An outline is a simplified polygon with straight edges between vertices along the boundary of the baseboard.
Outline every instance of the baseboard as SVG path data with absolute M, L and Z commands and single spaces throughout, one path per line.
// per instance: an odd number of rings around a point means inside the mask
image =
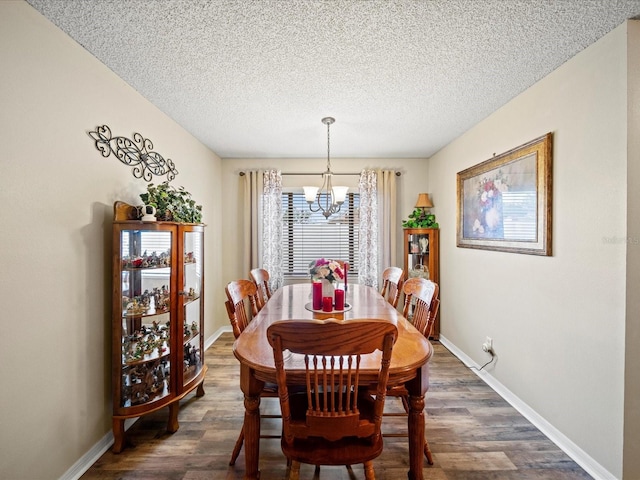
M 617 478 L 556 428 L 503 385 L 485 370 L 479 371 L 480 366 L 448 340 L 440 334 L 439 342 L 468 367 L 475 367 L 472 371 L 521 414 L 596 480 L 615 480 Z
M 113 433 L 110 431 L 75 463 L 75 464 L 62 475 L 59 480 L 78 480 L 114 443 Z M 125 431 L 129 429 L 138 419 L 139 417 L 125 420 Z
M 78 480 L 113 444 L 114 440 L 113 433 L 110 431 L 86 453 L 70 468 L 61 476 L 59 480 Z M 205 351 L 219 338 L 222 333 L 228 332 L 232 332 L 231 326 L 220 328 L 209 337 L 205 339 L 204 346 Z M 125 420 L 125 431 L 129 429 L 140 417 Z

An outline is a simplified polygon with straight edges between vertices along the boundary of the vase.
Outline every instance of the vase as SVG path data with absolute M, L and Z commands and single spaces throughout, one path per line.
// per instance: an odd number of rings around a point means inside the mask
M 334 298 L 335 288 L 335 284 L 326 279 L 321 279 L 322 287 L 322 296 L 325 297 L 329 297 Z

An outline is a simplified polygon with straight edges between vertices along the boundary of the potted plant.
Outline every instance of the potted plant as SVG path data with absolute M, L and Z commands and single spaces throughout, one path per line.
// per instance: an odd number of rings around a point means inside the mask
M 176 188 L 166 181 L 157 186 L 152 183 L 148 184 L 147 188 L 147 192 L 139 195 L 145 205 L 153 205 L 156 209 L 156 218 L 160 221 L 172 221 L 180 223 L 201 223 L 202 217 L 202 205 L 197 205 L 189 193 L 182 187 Z
M 402 228 L 432 228 L 436 229 L 440 227 L 436 221 L 435 215 L 427 213 L 421 208 L 415 208 L 413 212 L 409 214 L 408 219 L 402 222 Z

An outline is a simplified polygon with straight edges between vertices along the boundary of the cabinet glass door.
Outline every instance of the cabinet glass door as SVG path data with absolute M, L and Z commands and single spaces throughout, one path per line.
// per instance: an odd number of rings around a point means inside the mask
M 122 314 L 121 343 L 122 347 L 121 359 L 120 407 L 130 407 L 156 401 L 171 393 L 169 349 L 170 343 L 171 259 L 172 231 L 133 230 L 121 230 L 120 238 L 121 278 L 121 310 Z
M 428 267 L 429 269 L 429 255 L 430 249 L 429 240 L 429 234 L 425 233 L 426 234 L 408 234 L 407 239 L 408 243 L 407 248 L 408 256 L 407 260 L 408 276 L 419 276 L 429 279 Z
M 201 297 L 203 286 L 203 232 L 187 230 L 184 234 L 183 245 L 183 283 L 180 297 L 183 303 L 183 357 L 183 385 L 186 385 L 201 372 L 203 364 L 203 357 L 202 353 L 203 343 L 203 335 L 201 331 L 203 323 L 203 303 Z

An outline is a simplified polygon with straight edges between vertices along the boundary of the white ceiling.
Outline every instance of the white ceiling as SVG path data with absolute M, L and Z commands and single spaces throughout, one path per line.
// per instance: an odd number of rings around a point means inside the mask
M 331 115 L 337 119 L 331 128 L 331 157 L 420 158 L 431 155 L 628 18 L 640 17 L 640 0 L 26 0 L 123 79 L 222 158 L 322 157 L 326 155 L 326 129 L 320 118 Z M 96 126 L 105 120 L 96 117 Z

